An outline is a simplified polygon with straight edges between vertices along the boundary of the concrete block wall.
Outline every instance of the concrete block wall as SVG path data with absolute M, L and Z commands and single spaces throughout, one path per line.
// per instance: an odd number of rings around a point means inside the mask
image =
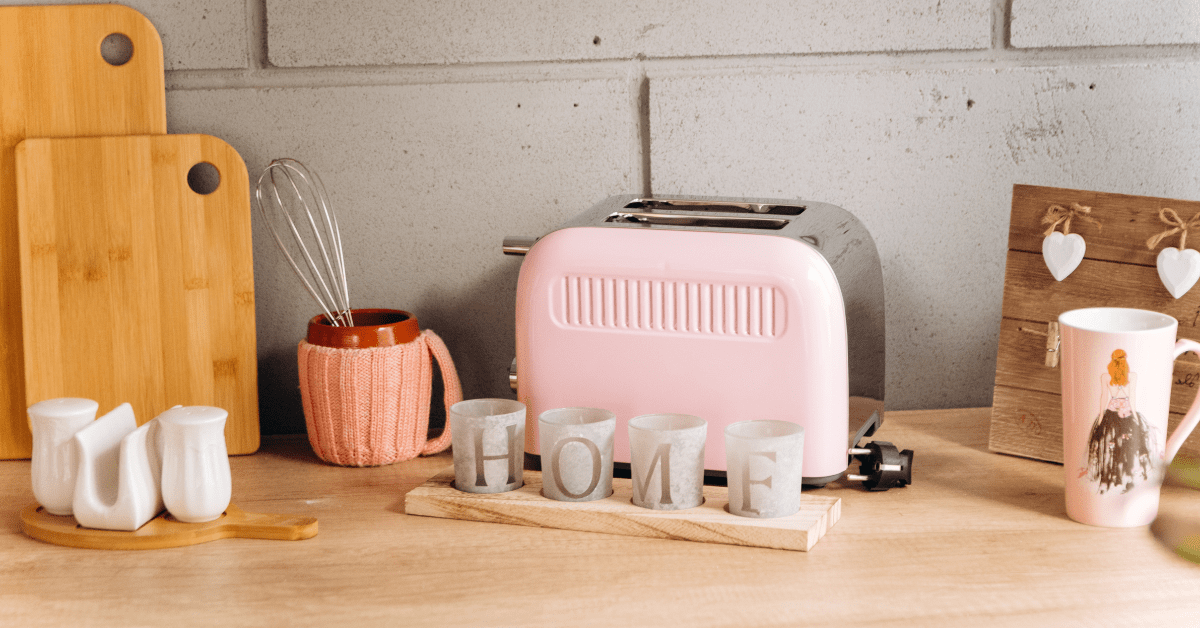
M 539 235 L 599 200 L 617 193 L 722 195 L 821 200 L 847 208 L 868 225 L 882 256 L 887 302 L 887 404 L 892 409 L 980 406 L 991 403 L 1012 185 L 1016 182 L 1200 200 L 1200 1 L 1052 0 L 764 0 L 739 3 L 711 0 L 621 0 L 510 2 L 271 0 L 132 1 L 161 31 L 166 59 L 170 132 L 219 135 L 241 152 L 254 179 L 272 158 L 291 156 L 319 172 L 341 217 L 355 305 L 409 309 L 446 340 L 458 364 L 466 397 L 509 396 L 505 372 L 513 353 L 513 299 L 520 260 L 500 255 L 504 235 Z M 264 432 L 302 432 L 294 349 L 315 309 L 257 221 L 254 252 Z

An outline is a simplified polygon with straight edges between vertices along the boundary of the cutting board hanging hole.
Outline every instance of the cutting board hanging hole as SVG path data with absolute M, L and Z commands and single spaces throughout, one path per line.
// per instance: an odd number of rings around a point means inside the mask
M 207 195 L 216 191 L 220 185 L 221 176 L 219 170 L 212 164 L 208 162 L 199 162 L 192 167 L 188 172 L 187 177 L 187 182 L 190 189 L 198 194 Z
M 121 33 L 111 33 L 101 41 L 100 52 L 103 59 L 112 66 L 117 67 L 124 65 L 132 58 L 134 52 L 133 47 L 133 43 L 129 37 Z

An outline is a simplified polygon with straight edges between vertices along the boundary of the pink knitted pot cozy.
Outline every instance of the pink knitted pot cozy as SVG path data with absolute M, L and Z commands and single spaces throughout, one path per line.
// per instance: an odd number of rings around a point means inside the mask
M 432 357 L 439 363 L 444 386 L 444 404 L 448 408 L 462 399 L 461 386 L 452 359 L 442 340 L 431 331 L 425 330 L 415 339 L 407 343 L 385 347 L 363 348 L 333 348 L 314 345 L 302 340 L 298 350 L 300 385 L 309 441 L 314 451 L 322 460 L 342 466 L 373 466 L 389 464 L 443 451 L 452 443 L 449 421 L 437 439 L 427 440 L 432 380 Z

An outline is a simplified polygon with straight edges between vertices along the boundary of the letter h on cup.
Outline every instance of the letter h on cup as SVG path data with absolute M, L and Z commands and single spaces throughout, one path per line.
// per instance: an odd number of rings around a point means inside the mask
M 455 472 L 455 487 L 462 491 L 476 493 L 496 493 L 514 490 L 523 486 L 522 457 L 526 407 L 520 402 L 502 399 L 477 399 L 456 403 L 449 409 Z M 488 473 L 489 461 L 506 461 L 504 473 Z
M 473 431 L 471 435 L 474 443 L 474 454 L 476 478 L 474 487 L 488 487 L 485 471 L 485 461 L 508 459 L 508 476 L 505 484 L 516 484 L 522 473 L 521 457 L 523 437 L 517 437 L 517 426 L 511 424 L 502 427 L 507 434 L 507 444 L 505 453 L 488 455 L 484 453 L 484 448 L 485 433 L 489 428 L 485 426 Z M 500 429 L 493 426 L 492 430 Z

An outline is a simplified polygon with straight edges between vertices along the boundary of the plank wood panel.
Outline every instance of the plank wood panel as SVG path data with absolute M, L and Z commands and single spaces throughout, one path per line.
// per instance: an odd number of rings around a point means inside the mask
M 994 451 L 1060 463 L 1063 461 L 1061 395 L 997 386 L 994 395 L 995 400 L 989 437 L 989 447 Z M 1180 455 L 1200 460 L 1200 434 L 1194 433 L 1184 443 L 1180 450 Z M 1171 411 L 1168 415 L 1168 428 L 1166 436 L 1171 434 L 1183 418 L 1183 413 Z
M 1156 268 L 1143 266 L 1085 259 L 1075 271 L 1061 282 L 1055 282 L 1046 267 L 1041 254 L 1011 251 L 1007 255 L 1003 316 L 1012 319 L 1047 322 L 1056 319 L 1062 312 L 1083 307 L 1125 307 L 1151 310 L 1174 316 L 1180 323 L 1180 336 L 1200 340 L 1200 290 L 1192 290 L 1177 300 L 1168 293 L 1158 277 Z
M 1015 185 L 1013 191 L 1013 210 L 1008 249 L 1040 253 L 1045 231 L 1049 226 L 1040 222 L 1047 208 L 1056 204 L 1066 207 L 1072 202 L 1091 207 L 1093 216 L 1101 222 L 1101 227 L 1077 220 L 1072 221 L 1071 232 L 1080 234 L 1086 241 L 1086 258 L 1144 265 L 1154 268 L 1158 250 L 1151 251 L 1145 247 L 1146 239 L 1169 228 L 1159 220 L 1159 210 L 1163 207 L 1171 207 L 1186 221 L 1200 211 L 1200 201 L 1195 201 L 1126 195 L 1023 185 Z M 1165 238 L 1160 246 L 1178 246 L 1178 236 Z
M 1178 246 L 1178 236 L 1167 237 L 1154 252 L 1145 247 L 1146 239 L 1169 228 L 1157 216 L 1161 207 L 1173 207 L 1185 221 L 1200 211 L 1200 202 L 1019 185 L 1014 185 L 992 419 L 989 447 L 994 451 L 1061 462 L 1061 370 L 1044 366 L 1045 337 L 1021 329 L 1043 330 L 1063 312 L 1084 307 L 1122 307 L 1144 309 L 1168 314 L 1180 321 L 1178 336 L 1200 341 L 1200 289 L 1194 289 L 1175 300 L 1162 285 L 1156 271 L 1156 255 L 1165 246 Z M 1092 215 L 1103 223 L 1103 229 L 1075 220 L 1071 231 L 1083 235 L 1087 247 L 1085 257 L 1076 270 L 1061 282 L 1053 280 L 1040 253 L 1046 227 L 1040 220 L 1050 205 L 1069 206 L 1072 202 L 1093 207 Z M 1175 364 L 1169 421 L 1173 427 L 1192 403 L 1200 380 L 1200 357 L 1185 353 Z M 1191 438 L 1182 451 L 1200 451 Z M 1188 244 L 1200 244 L 1199 233 Z
M 525 470 L 524 486 L 514 491 L 489 494 L 466 493 L 453 488 L 454 472 L 451 467 L 406 495 L 405 514 L 495 523 L 514 524 L 649 538 L 668 539 L 803 551 L 809 551 L 840 518 L 841 499 L 803 493 L 800 512 L 787 517 L 757 519 L 732 515 L 726 508 L 728 501 L 726 487 L 704 486 L 704 504 L 691 509 L 668 511 L 651 510 L 633 505 L 631 479 L 613 478 L 613 494 L 604 499 L 587 502 L 560 502 L 542 496 L 542 472 Z
M 1035 332 L 1045 333 L 1047 326 L 1045 322 L 1035 322 L 1003 318 L 1001 323 L 997 361 L 996 386 L 1003 385 L 1059 395 L 1061 390 L 1061 373 L 1059 369 L 1045 366 L 1046 337 Z
M 1043 358 L 1045 351 L 1045 337 L 1021 329 L 1045 329 L 1045 325 L 1007 319 L 1001 321 L 1000 346 L 997 366 L 996 385 L 1047 393 L 1057 396 L 1061 394 L 1061 369 L 1046 367 Z M 1170 411 L 1179 414 L 1185 413 L 1195 398 L 1200 384 L 1200 358 L 1185 353 L 1175 364 L 1171 394 Z
M 253 270 L 248 177 L 242 158 L 225 142 L 203 134 L 61 139 L 30 139 L 17 146 L 22 306 L 24 310 L 26 397 L 31 403 L 57 397 L 81 397 L 98 400 L 103 413 L 123 402 L 131 403 L 140 424 L 177 404 L 224 407 L 229 413 L 224 435 L 231 454 L 253 453 L 259 445 Z M 188 188 L 188 172 L 194 165 L 205 162 L 217 167 L 221 185 L 208 195 Z
M 0 458 L 26 458 L 33 448 L 26 415 L 21 297 L 18 245 L 16 177 L 14 147 L 27 137 L 46 138 L 133 134 L 163 134 L 167 132 L 162 47 L 155 27 L 140 13 L 117 4 L 80 6 L 26 6 L 0 7 L 0 267 L 6 270 L 0 274 Z M 111 66 L 100 55 L 101 42 L 112 33 L 125 34 L 132 44 L 133 56 L 121 66 Z
M 995 389 L 988 445 L 993 451 L 1061 463 L 1063 458 L 1061 395 L 1014 388 L 998 385 Z

